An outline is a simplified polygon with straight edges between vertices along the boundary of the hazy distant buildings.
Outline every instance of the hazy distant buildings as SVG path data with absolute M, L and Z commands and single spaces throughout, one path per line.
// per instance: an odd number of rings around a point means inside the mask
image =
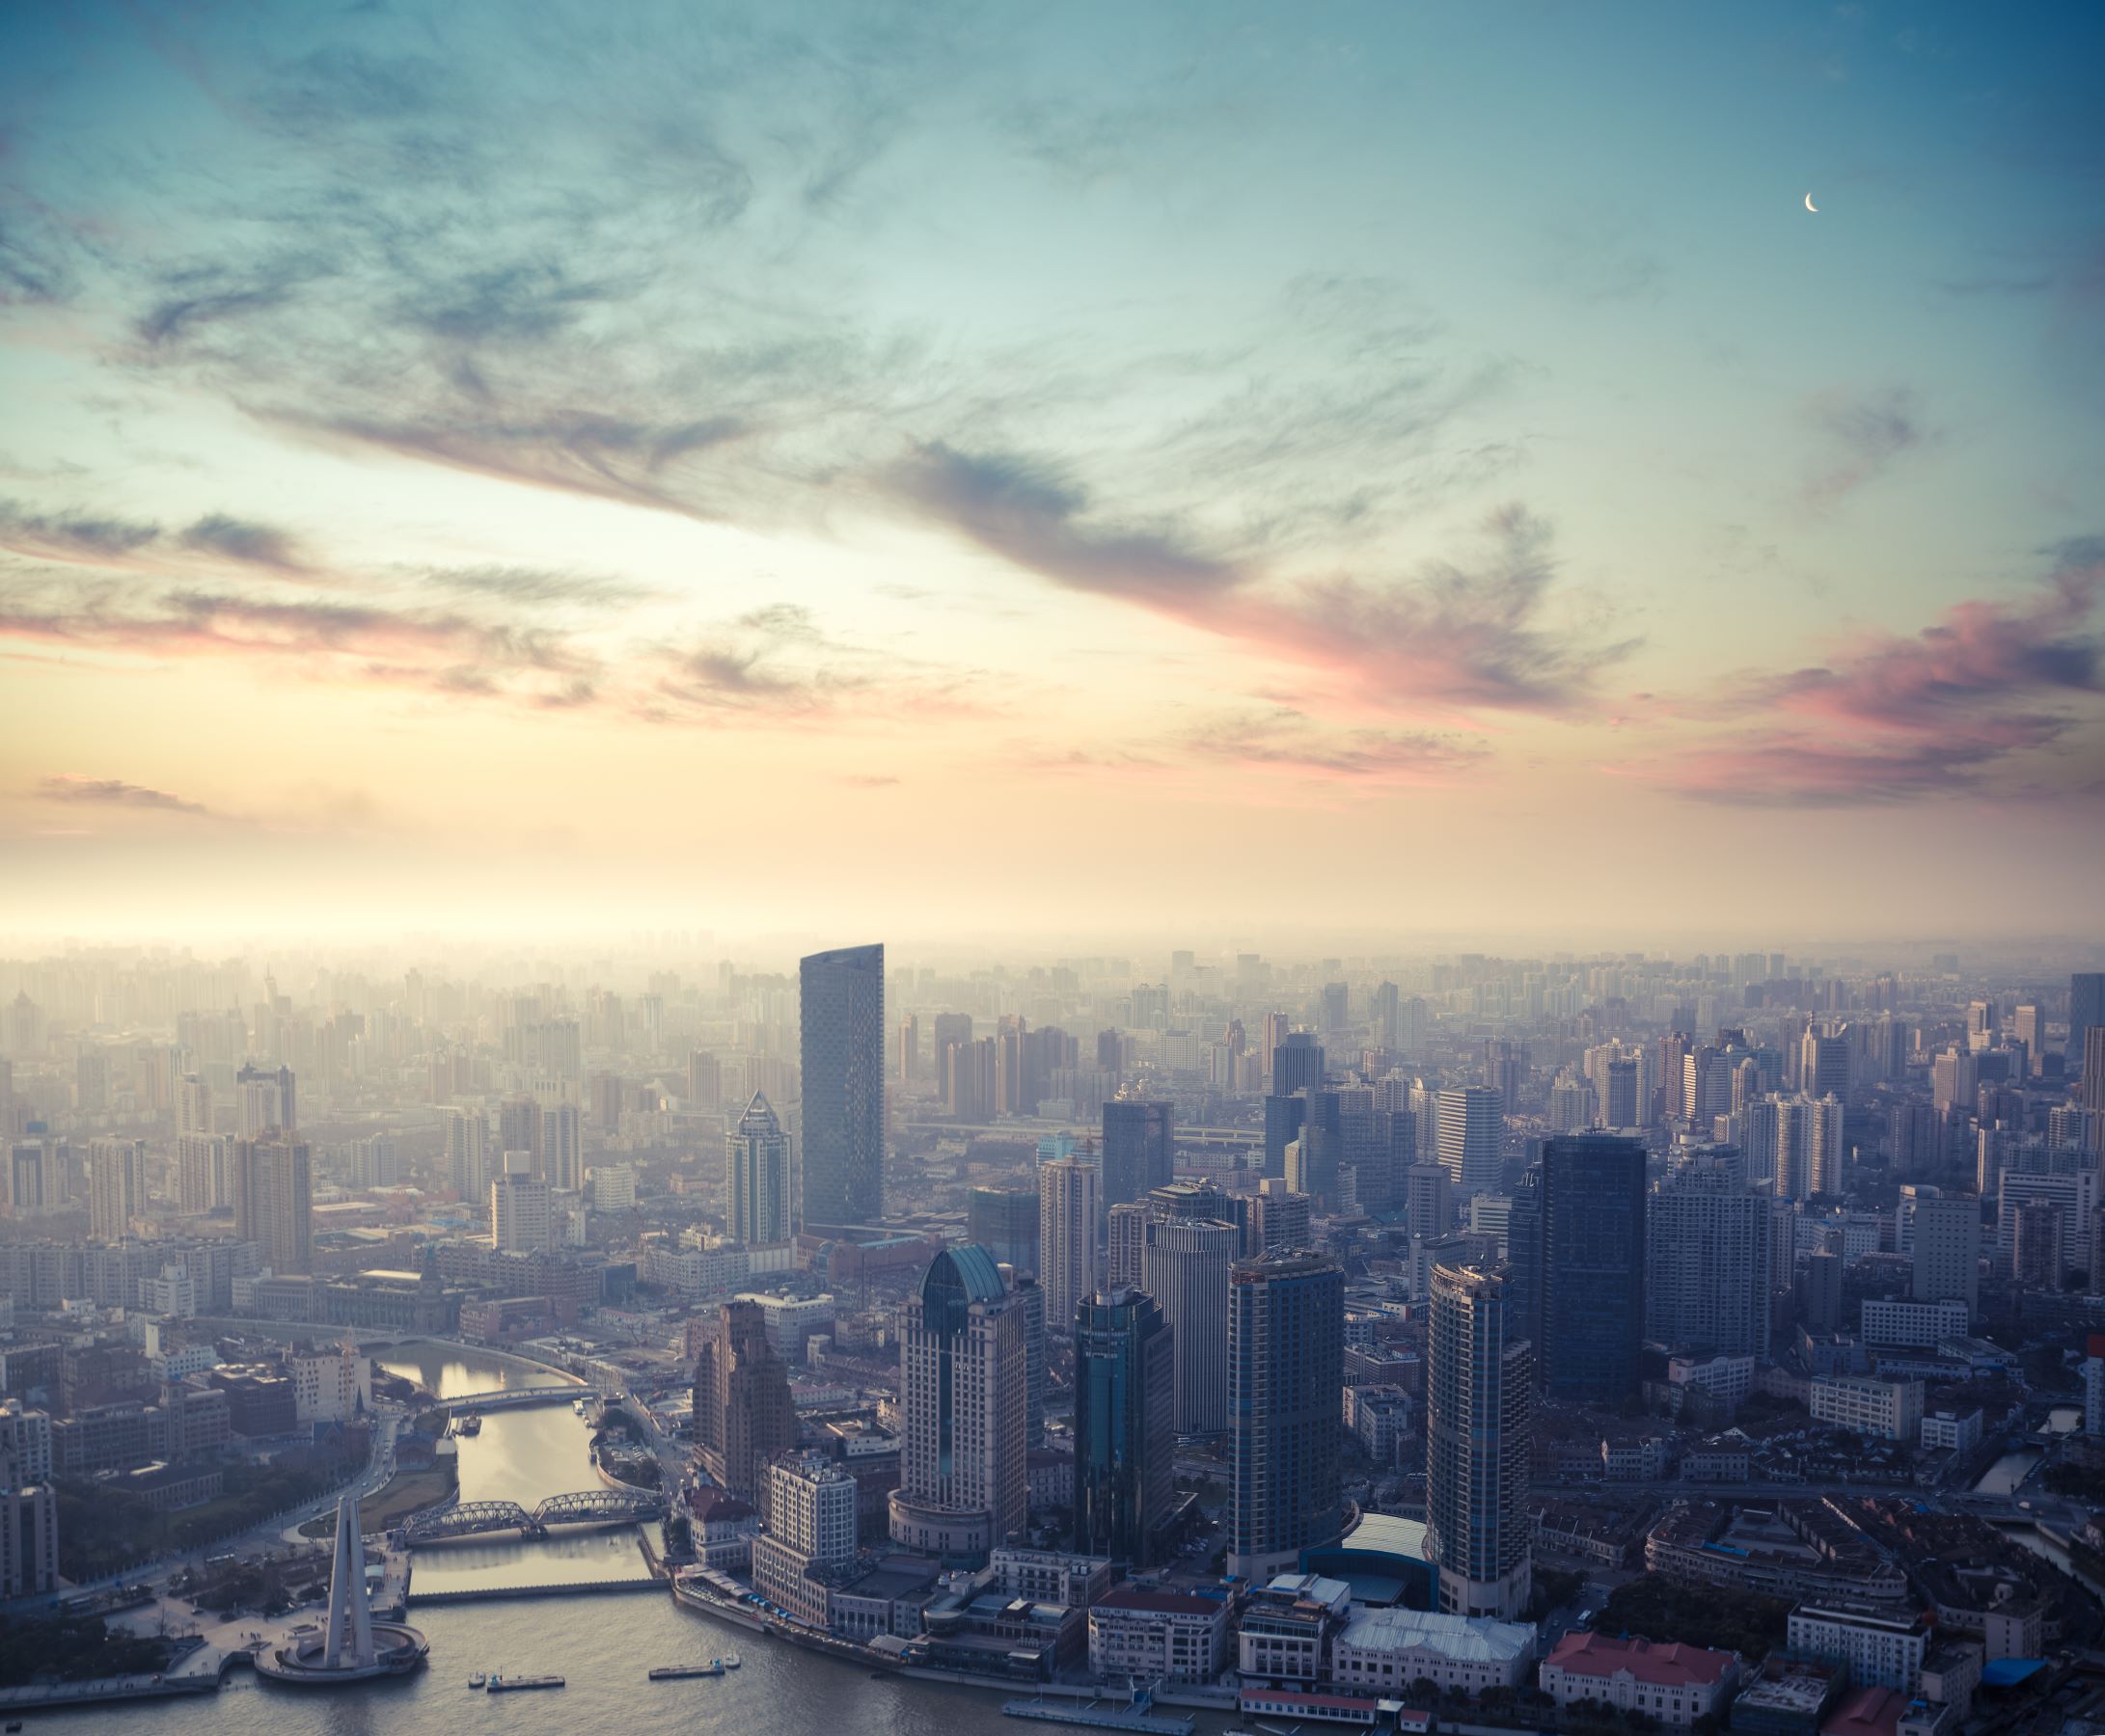
M 806 1226 L 873 1224 L 883 1220 L 886 1093 L 883 946 L 868 945 L 818 953 L 801 960 L 800 999 L 802 1082 L 803 1221 Z
M 2090 1029 L 2105 1025 L 2105 972 L 2076 972 L 2070 977 L 2070 1010 L 2068 1042 L 2064 1053 L 2067 1072 L 2075 1072 L 2081 1068 L 2086 1051 L 2086 1034 Z
M 791 1211 L 789 1142 L 771 1104 L 762 1094 L 755 1092 L 736 1126 L 726 1136 L 726 1165 L 729 1201 L 728 1224 L 731 1240 L 749 1244 L 770 1244 L 788 1240 L 794 1233 Z
M 1527 1501 L 1530 1456 L 1529 1345 L 1513 1335 L 1507 1279 L 1493 1271 L 1466 1265 L 1439 1264 L 1434 1268 L 1426 1375 L 1427 1501 L 1426 1551 L 1437 1568 L 1439 1608 L 1448 1614 L 1514 1620 L 1526 1606 L 1532 1586 Z
M 1106 1556 L 1142 1569 L 1155 1563 L 1155 1536 L 1173 1502 L 1173 1337 L 1156 1301 L 1137 1289 L 1099 1292 L 1080 1303 L 1074 1334 L 1075 1550 L 1084 1556 Z
M 1335 1539 L 1342 1526 L 1340 1394 L 1343 1382 L 1343 1272 L 1335 1262 L 1311 1253 L 1287 1253 L 1235 1262 L 1229 1274 L 1229 1406 L 1233 1463 L 1227 1570 L 1248 1578 L 1262 1578 L 1295 1566 L 1302 1550 Z
M 974 1187 L 968 1192 L 968 1239 L 987 1248 L 999 1264 L 1008 1265 L 1021 1272 L 1036 1272 L 1040 1254 L 1040 1199 L 1037 1190 Z
M 89 1159 L 90 1232 L 96 1238 L 116 1241 L 129 1234 L 130 1221 L 145 1210 L 148 1203 L 145 1170 L 145 1145 L 139 1140 L 102 1137 L 90 1143 Z
M 574 1193 L 583 1189 L 584 1178 L 583 1116 L 579 1105 L 568 1102 L 552 1102 L 541 1107 L 539 1145 L 542 1178 L 556 1190 Z

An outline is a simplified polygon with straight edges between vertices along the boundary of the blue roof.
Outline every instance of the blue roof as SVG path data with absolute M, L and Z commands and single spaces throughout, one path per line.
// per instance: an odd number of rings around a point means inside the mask
M 1982 1668 L 1982 1680 L 1984 1685 L 1995 1687 L 2009 1687 L 2018 1684 L 2044 1668 L 2044 1659 L 2000 1658 L 1987 1663 Z
M 998 1301 L 1006 1291 L 997 1263 L 988 1249 L 974 1243 L 961 1243 L 939 1252 L 923 1276 L 920 1291 L 923 1301 L 930 1299 L 932 1291 L 961 1287 L 969 1303 Z

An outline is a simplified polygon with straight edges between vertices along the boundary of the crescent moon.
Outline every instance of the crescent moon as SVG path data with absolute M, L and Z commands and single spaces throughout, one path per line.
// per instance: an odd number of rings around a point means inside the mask
M 1818 210 L 1809 191 L 1805 196 L 1804 203 L 1806 210 L 1817 214 Z

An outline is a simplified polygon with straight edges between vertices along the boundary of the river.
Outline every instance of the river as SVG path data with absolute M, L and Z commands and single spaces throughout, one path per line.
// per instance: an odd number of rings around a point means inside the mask
M 1001 1718 L 998 1694 L 888 1678 L 685 1612 L 662 1593 L 616 1593 L 412 1608 L 410 1618 L 431 1641 L 430 1667 L 413 1677 L 338 1690 L 295 1690 L 259 1683 L 246 1671 L 234 1672 L 218 1696 L 96 1709 L 64 1727 L 124 1732 L 124 1736 L 551 1736 L 606 1727 L 629 1736 L 722 1731 L 724 1736 L 829 1736 L 844 1730 L 904 1736 L 1013 1736 L 1029 1727 Z M 595 1486 L 583 1423 L 566 1405 L 488 1414 L 480 1435 L 460 1441 L 462 1499 L 512 1499 L 530 1506 L 549 1495 Z M 412 1585 L 547 1583 L 633 1576 L 642 1566 L 633 1532 L 624 1530 L 544 1543 L 472 1543 L 418 1553 Z M 557 1379 L 528 1365 L 447 1346 L 407 1346 L 379 1360 L 446 1395 Z M 474 1670 L 560 1673 L 569 1683 L 564 1690 L 491 1696 L 464 1685 Z M 721 1678 L 651 1683 L 645 1672 L 657 1665 L 701 1662 L 736 1650 L 744 1667 Z

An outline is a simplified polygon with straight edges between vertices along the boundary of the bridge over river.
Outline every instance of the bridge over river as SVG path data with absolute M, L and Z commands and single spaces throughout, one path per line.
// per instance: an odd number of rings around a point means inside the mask
M 403 1527 L 410 1547 L 514 1530 L 528 1536 L 545 1536 L 553 1526 L 634 1524 L 662 1517 L 666 1506 L 661 1495 L 649 1492 L 603 1488 L 550 1496 L 531 1510 L 512 1501 L 476 1501 L 414 1514 Z
M 473 1411 L 487 1411 L 518 1408 L 582 1399 L 589 1402 L 602 1396 L 599 1388 L 576 1385 L 538 1385 L 496 1390 L 482 1393 L 447 1397 L 442 1402 L 458 1415 Z

